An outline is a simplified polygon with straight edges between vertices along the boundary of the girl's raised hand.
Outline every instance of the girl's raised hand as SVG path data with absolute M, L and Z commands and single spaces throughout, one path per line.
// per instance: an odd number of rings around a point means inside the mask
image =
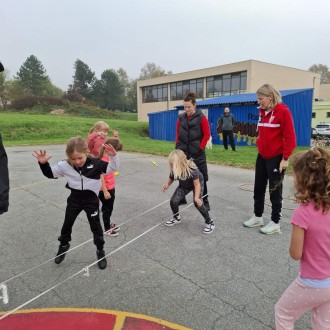
M 37 159 L 39 163 L 43 164 L 47 163 L 52 156 L 47 156 L 46 154 L 46 150 L 40 150 L 40 152 L 34 151 L 35 152 L 31 155 L 37 158 Z
M 101 146 L 103 146 L 105 150 L 109 155 L 109 156 L 113 156 L 117 155 L 117 152 L 111 144 L 104 144 Z

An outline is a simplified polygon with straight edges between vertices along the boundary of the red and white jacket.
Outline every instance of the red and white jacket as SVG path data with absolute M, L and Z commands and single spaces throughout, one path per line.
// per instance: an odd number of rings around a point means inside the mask
M 282 154 L 284 158 L 289 158 L 296 146 L 296 138 L 292 115 L 289 109 L 285 104 L 281 103 L 276 105 L 273 109 L 267 112 L 263 109 L 260 109 L 259 113 L 258 130 L 259 134 L 257 140 L 258 153 L 265 159 L 270 159 Z

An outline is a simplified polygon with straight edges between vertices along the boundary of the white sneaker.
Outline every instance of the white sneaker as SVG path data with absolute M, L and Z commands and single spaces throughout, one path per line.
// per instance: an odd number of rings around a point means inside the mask
M 269 234 L 280 233 L 280 225 L 279 223 L 275 223 L 272 221 L 270 221 L 267 225 L 260 229 L 261 232 L 265 234 Z
M 174 216 L 173 217 L 173 218 L 169 220 L 164 224 L 167 226 L 173 226 L 173 225 L 181 223 L 181 217 L 180 215 L 176 215 Z
M 264 225 L 263 218 L 261 217 L 252 216 L 251 218 L 243 223 L 244 226 L 247 227 L 251 228 L 254 227 L 262 226 Z

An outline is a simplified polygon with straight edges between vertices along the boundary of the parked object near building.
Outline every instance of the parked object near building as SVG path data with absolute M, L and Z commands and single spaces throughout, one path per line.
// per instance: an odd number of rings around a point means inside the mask
M 317 125 L 316 124 L 315 130 L 316 134 L 320 135 L 329 136 L 330 136 L 330 123 L 321 123 Z

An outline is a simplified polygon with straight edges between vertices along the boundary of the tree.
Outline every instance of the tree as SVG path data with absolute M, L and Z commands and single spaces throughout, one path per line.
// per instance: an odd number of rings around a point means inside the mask
M 321 75 L 320 82 L 322 84 L 326 84 L 330 83 L 330 74 L 329 69 L 327 65 L 319 64 L 313 64 L 308 70 L 312 72 L 318 73 Z
M 77 59 L 74 64 L 75 73 L 73 77 L 74 81 L 73 79 L 72 91 L 81 95 L 87 98 L 91 97 L 90 96 L 92 86 L 95 81 L 95 73 L 91 71 L 91 70 L 88 65 L 81 61 L 82 60 Z
M 117 73 L 113 69 L 109 69 L 104 71 L 101 75 L 101 79 L 95 81 L 92 87 L 92 100 L 97 103 L 101 107 L 113 110 L 119 109 L 123 109 L 124 101 L 124 89 L 121 84 Z
M 29 95 L 41 96 L 45 95 L 46 87 L 50 80 L 46 73 L 46 71 L 42 64 L 35 55 L 30 55 L 20 68 L 15 78 L 23 88 L 25 93 Z
M 5 110 L 7 105 L 9 97 L 8 96 L 9 88 L 9 84 L 8 80 L 9 72 L 6 70 L 0 73 L 0 107 L 3 107 Z
M 170 71 L 167 72 L 164 70 L 159 66 L 158 66 L 154 63 L 147 63 L 141 70 L 141 72 L 139 78 L 143 80 L 153 78 L 165 76 L 173 73 Z
M 126 92 L 126 99 L 127 109 L 131 111 L 136 111 L 137 107 L 137 79 L 130 81 Z
M 137 107 L 137 97 L 136 84 L 137 80 L 136 79 L 130 80 L 125 70 L 121 68 L 117 70 L 117 74 L 119 78 L 120 83 L 124 90 L 124 96 L 123 109 L 131 111 L 135 110 Z

